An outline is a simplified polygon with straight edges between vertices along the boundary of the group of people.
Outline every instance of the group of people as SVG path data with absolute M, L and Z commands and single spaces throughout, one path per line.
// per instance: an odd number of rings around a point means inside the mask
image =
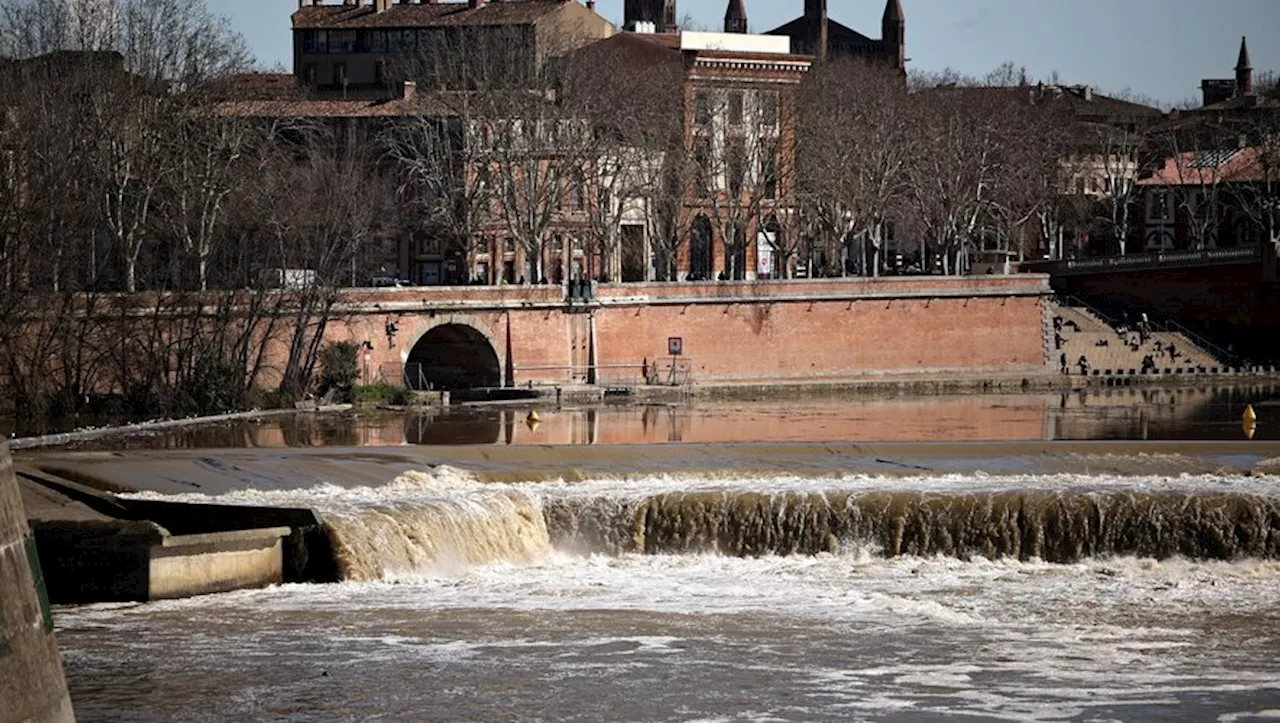
M 1115 327 L 1115 331 L 1121 342 L 1133 352 L 1138 352 L 1150 341 L 1152 334 L 1152 325 L 1146 313 L 1142 313 L 1137 323 L 1131 326 L 1127 314 L 1122 323 Z M 1143 356 L 1140 369 L 1144 375 L 1156 372 L 1159 367 L 1158 359 L 1167 357 L 1171 363 L 1176 361 L 1181 355 L 1174 344 L 1165 345 L 1161 340 L 1155 340 L 1154 353 Z M 1061 374 L 1069 374 L 1072 366 L 1076 367 L 1081 375 L 1088 376 L 1093 368 L 1087 355 L 1081 354 L 1074 364 L 1070 363 L 1065 351 L 1060 351 L 1059 362 Z M 1077 332 L 1081 329 L 1076 322 L 1056 316 L 1053 320 L 1055 343 L 1055 349 L 1062 350 L 1066 342 L 1062 332 L 1068 328 Z M 1107 347 L 1111 345 L 1107 339 L 1100 339 L 1095 342 L 1095 347 Z

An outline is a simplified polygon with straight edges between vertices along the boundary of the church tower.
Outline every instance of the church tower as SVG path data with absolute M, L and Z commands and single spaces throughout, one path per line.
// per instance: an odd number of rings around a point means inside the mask
M 727 33 L 733 33 L 744 34 L 748 32 L 748 20 L 744 0 L 729 0 L 724 20 L 724 31 Z
M 905 16 L 900 0 L 888 0 L 882 22 L 882 40 L 885 54 L 896 69 L 904 71 L 906 66 L 905 43 Z
M 624 29 L 634 31 L 637 23 L 647 22 L 654 24 L 657 32 L 662 33 L 675 32 L 676 28 L 677 0 L 625 0 L 624 7 Z
M 1253 70 L 1247 44 L 1247 38 L 1243 38 L 1236 68 L 1236 86 L 1235 95 L 1239 97 L 1253 95 Z

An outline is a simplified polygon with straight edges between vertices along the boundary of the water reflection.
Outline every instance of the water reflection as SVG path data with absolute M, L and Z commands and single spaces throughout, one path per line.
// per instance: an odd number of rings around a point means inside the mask
M 119 437 L 81 446 L 98 449 L 363 446 L 438 445 L 574 445 L 773 442 L 1134 440 L 1237 440 L 1249 438 L 1250 430 L 1241 423 L 1242 410 L 1251 403 L 1260 415 L 1251 437 L 1260 440 L 1280 440 L 1280 386 L 1231 387 L 1223 386 L 1198 389 L 1120 389 L 1073 393 L 817 399 L 739 403 L 694 403 L 675 405 L 611 405 L 538 409 L 538 422 L 528 424 L 529 406 L 465 407 L 408 413 L 381 411 L 320 415 L 294 415 Z

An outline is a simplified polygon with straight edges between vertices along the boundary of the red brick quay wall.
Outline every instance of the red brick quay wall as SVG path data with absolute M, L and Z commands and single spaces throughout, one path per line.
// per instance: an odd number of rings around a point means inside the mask
M 434 328 L 447 325 L 470 327 L 489 345 L 499 361 L 504 384 L 566 384 L 640 378 L 646 370 L 666 381 L 673 363 L 681 370 L 682 381 L 705 383 L 855 379 L 886 375 L 927 374 L 961 377 L 1044 372 L 1049 366 L 1046 338 L 1048 276 L 940 277 L 605 285 L 594 288 L 590 300 L 568 299 L 560 286 L 439 287 L 353 291 L 344 322 L 331 325 L 328 338 L 369 344 L 369 373 L 392 381 L 413 357 L 415 344 Z M 678 338 L 681 355 L 674 363 L 670 345 Z M 388 321 L 396 325 L 394 340 L 385 334 Z

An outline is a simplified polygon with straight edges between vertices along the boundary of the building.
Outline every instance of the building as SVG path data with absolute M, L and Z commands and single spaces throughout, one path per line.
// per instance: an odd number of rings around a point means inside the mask
M 887 0 L 882 20 L 881 39 L 873 39 L 828 17 L 828 0 L 805 0 L 804 15 L 766 33 L 790 38 L 793 53 L 813 56 L 820 61 L 838 57 L 850 57 L 870 60 L 881 63 L 905 73 L 907 60 L 905 50 L 906 37 L 905 17 L 900 0 Z
M 1280 147 L 1251 146 L 1237 149 L 1192 151 L 1171 156 L 1155 174 L 1138 182 L 1142 192 L 1144 239 L 1147 250 L 1205 250 L 1245 246 L 1280 241 L 1280 217 Z
M 791 53 L 791 40 L 787 36 L 688 32 L 675 33 L 623 33 L 583 50 L 599 65 L 610 65 L 609 56 L 625 58 L 611 67 L 626 68 L 629 74 L 670 78 L 674 100 L 655 98 L 654 103 L 670 103 L 680 119 L 678 147 L 650 149 L 665 154 L 663 161 L 650 160 L 682 181 L 649 185 L 656 197 L 635 201 L 651 210 L 643 239 L 633 230 L 634 244 L 642 245 L 654 278 L 675 280 L 748 279 L 776 276 L 780 232 L 795 203 L 794 115 L 797 89 L 811 66 L 812 58 Z M 731 1 L 727 15 L 730 27 L 741 27 Z
M 589 43 L 613 35 L 617 28 L 577 0 L 467 0 L 460 2 L 427 1 L 412 4 L 405 0 L 345 0 L 340 4 L 329 4 L 321 0 L 301 0 L 293 16 L 294 74 L 301 86 L 313 90 L 347 94 L 376 92 L 411 79 L 426 88 L 468 89 L 521 85 L 537 77 L 551 61 Z

